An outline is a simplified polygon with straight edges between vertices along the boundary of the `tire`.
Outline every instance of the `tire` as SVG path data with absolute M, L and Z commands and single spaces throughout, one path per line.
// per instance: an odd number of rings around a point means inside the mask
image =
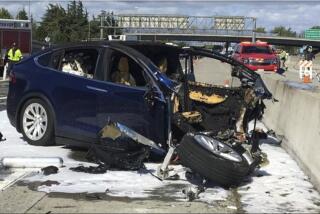
M 235 160 L 218 155 L 206 148 L 197 140 L 196 141 L 196 136 L 203 136 L 214 139 L 210 137 L 202 134 L 196 134 L 194 135 L 186 134 L 181 141 L 181 142 L 177 148 L 177 152 L 180 158 L 182 165 L 188 167 L 199 174 L 205 178 L 214 182 L 224 187 L 228 187 L 240 184 L 249 171 L 249 164 L 241 154 L 240 152 L 236 151 L 226 144 L 222 142 L 219 143 L 229 149 L 233 150 L 234 156 L 238 158 Z
M 55 144 L 54 137 L 54 130 L 53 115 L 49 108 L 47 103 L 40 99 L 36 98 L 32 98 L 25 103 L 22 108 L 20 112 L 20 117 L 19 119 L 21 131 L 25 140 L 31 145 L 40 146 L 49 146 Z

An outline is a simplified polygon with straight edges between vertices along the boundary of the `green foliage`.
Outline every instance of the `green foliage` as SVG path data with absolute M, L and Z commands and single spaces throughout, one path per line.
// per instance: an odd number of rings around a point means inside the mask
M 50 37 L 52 43 L 58 43 L 75 41 L 79 41 L 83 40 L 87 38 L 88 30 L 88 14 L 83 5 L 81 1 L 71 1 L 68 5 L 66 10 L 61 5 L 57 4 L 49 4 L 46 12 L 43 17 L 39 27 L 35 26 L 36 30 L 35 37 L 38 40 L 43 41 L 46 36 Z
M 86 40 L 90 37 L 91 38 L 100 38 L 100 15 L 96 19 L 95 17 L 91 20 L 89 26 L 88 13 L 81 1 L 76 1 L 74 0 L 69 2 L 66 9 L 59 4 L 48 4 L 47 10 L 42 19 L 39 26 L 33 24 L 34 34 L 34 39 L 41 41 L 47 36 L 51 37 L 51 42 L 55 44 L 65 42 L 70 42 Z M 105 22 L 104 21 L 104 26 L 116 26 L 116 22 L 113 17 L 113 13 L 107 13 Z M 121 32 L 119 30 L 115 30 L 107 27 L 104 31 L 104 38 L 109 34 L 118 34 Z M 90 27 L 90 33 L 88 32 Z
M 309 29 L 320 29 L 320 26 L 314 26 Z
M 9 11 L 8 10 L 4 8 L 0 8 L 0 18 L 3 19 L 12 19 L 13 18 Z
M 298 34 L 294 31 L 291 30 L 293 29 L 289 28 L 291 27 L 287 28 L 283 26 L 277 26 L 279 27 L 275 27 L 271 32 L 277 34 L 278 36 L 289 37 L 296 37 L 297 35 Z
M 266 33 L 266 31 L 265 27 L 257 27 L 255 32 L 260 33 Z
M 16 16 L 16 19 L 24 20 L 28 20 L 28 16 L 27 13 L 24 8 L 18 12 Z

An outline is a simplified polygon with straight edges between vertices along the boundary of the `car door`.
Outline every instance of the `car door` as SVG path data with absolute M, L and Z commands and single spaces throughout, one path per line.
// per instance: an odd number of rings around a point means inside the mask
M 53 54 L 51 62 L 53 67 L 57 70 L 53 78 L 48 81 L 55 81 L 55 87 L 52 92 L 52 98 L 55 104 L 56 118 L 56 135 L 86 142 L 92 142 L 96 140 L 99 129 L 96 118 L 98 98 L 98 93 L 90 87 L 94 81 L 93 76 L 96 69 L 99 56 L 101 50 L 97 47 L 84 48 L 78 47 L 61 50 Z M 68 63 L 72 63 L 72 57 L 77 57 L 78 63 L 76 63 L 77 69 L 71 66 L 68 67 Z M 80 69 L 83 74 L 76 74 Z M 86 76 L 84 70 L 86 69 Z
M 98 84 L 90 86 L 99 93 L 98 100 L 98 108 L 97 119 L 100 128 L 103 128 L 109 120 L 120 123 L 130 128 L 148 138 L 158 143 L 165 143 L 167 135 L 167 126 L 168 118 L 166 115 L 166 104 L 162 93 L 156 83 L 148 72 L 148 68 L 138 63 L 138 59 L 118 50 L 106 48 L 104 56 L 104 64 L 98 72 L 97 70 L 97 79 L 101 80 Z M 135 69 L 133 75 L 136 79 L 136 85 L 134 86 L 113 82 L 111 78 L 111 72 L 115 65 L 115 53 L 129 58 L 131 69 Z M 135 53 L 136 51 L 132 49 L 131 51 Z M 146 80 L 139 79 L 143 77 Z

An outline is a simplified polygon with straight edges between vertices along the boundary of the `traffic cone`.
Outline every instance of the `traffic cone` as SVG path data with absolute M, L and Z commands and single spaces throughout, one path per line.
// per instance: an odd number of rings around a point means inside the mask
M 309 74 L 307 72 L 304 76 L 303 81 L 303 83 L 311 83 L 312 82 Z

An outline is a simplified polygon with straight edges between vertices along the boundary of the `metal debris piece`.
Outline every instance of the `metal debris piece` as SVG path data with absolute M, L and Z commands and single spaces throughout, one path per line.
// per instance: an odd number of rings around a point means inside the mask
M 45 167 L 50 166 L 62 167 L 63 163 L 63 159 L 60 157 L 4 157 L 0 159 L 0 164 L 1 162 L 4 167 L 15 168 L 41 168 Z
M 164 154 L 166 153 L 166 151 L 151 140 L 145 137 L 131 129 L 126 126 L 116 122 L 113 122 L 109 121 L 108 123 L 99 133 L 100 138 L 110 138 L 113 140 L 115 140 L 123 135 L 130 138 L 134 141 L 141 144 L 152 147 L 153 148 Z

